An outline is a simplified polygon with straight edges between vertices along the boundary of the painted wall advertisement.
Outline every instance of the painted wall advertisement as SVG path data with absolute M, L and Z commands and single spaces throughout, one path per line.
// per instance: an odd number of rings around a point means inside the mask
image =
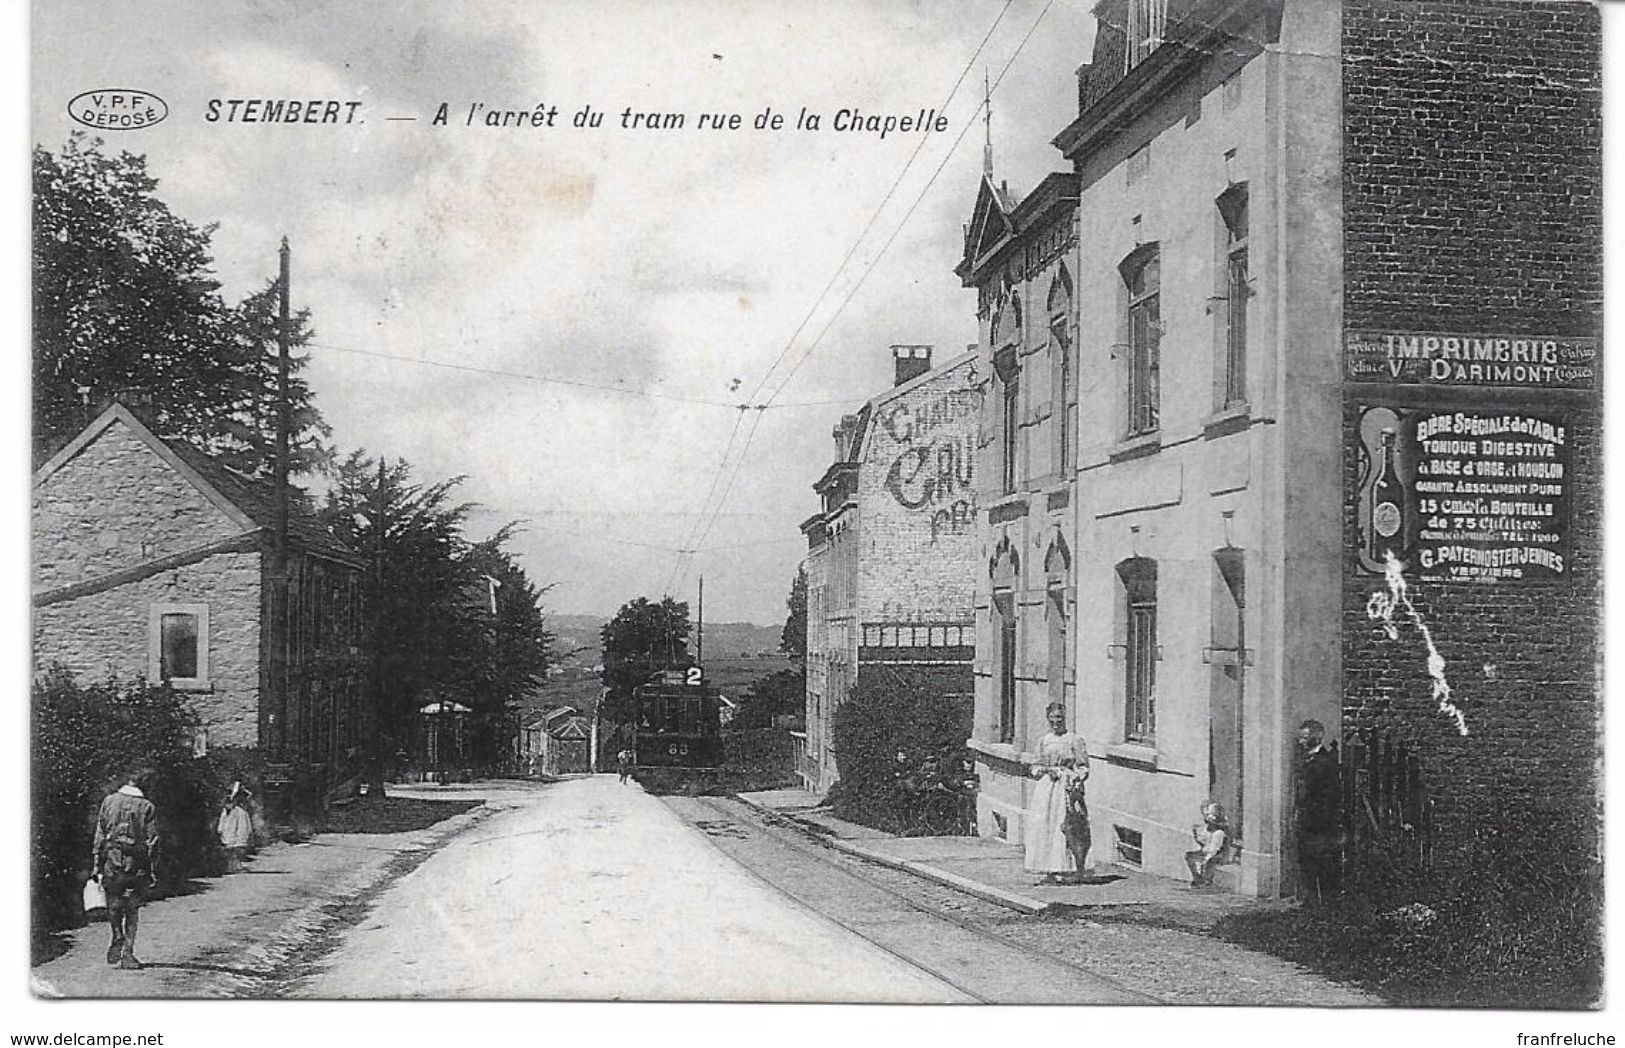
M 1556 579 L 1567 574 L 1571 457 L 1565 419 L 1551 413 L 1493 409 L 1458 410 L 1365 405 L 1359 413 L 1358 437 L 1362 456 L 1358 508 L 1361 565 L 1369 571 L 1383 572 L 1391 557 L 1416 577 L 1468 581 Z
M 1352 381 L 1428 385 L 1549 389 L 1591 389 L 1597 385 L 1597 339 L 1467 334 L 1458 333 L 1357 330 L 1347 332 L 1344 357 L 1347 378 Z

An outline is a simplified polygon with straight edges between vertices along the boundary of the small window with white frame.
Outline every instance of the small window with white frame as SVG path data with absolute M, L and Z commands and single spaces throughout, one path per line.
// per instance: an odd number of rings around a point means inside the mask
M 209 611 L 206 603 L 154 603 L 149 610 L 149 678 L 155 682 L 166 682 L 178 690 L 204 690 L 210 687 L 209 664 Z

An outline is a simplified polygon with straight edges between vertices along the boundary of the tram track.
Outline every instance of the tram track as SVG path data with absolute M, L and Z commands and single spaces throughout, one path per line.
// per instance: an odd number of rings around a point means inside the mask
M 674 813 L 709 837 L 711 843 L 757 879 L 791 900 L 980 1003 L 1051 1003 L 1160 1004 L 1169 1002 L 1091 969 L 1053 955 L 886 883 L 886 877 L 908 877 L 904 874 L 870 875 L 862 858 L 837 852 L 794 821 L 754 809 L 735 799 L 672 797 L 665 800 Z M 772 862 L 772 849 L 791 853 L 803 862 Z M 992 905 L 963 895 L 969 905 Z

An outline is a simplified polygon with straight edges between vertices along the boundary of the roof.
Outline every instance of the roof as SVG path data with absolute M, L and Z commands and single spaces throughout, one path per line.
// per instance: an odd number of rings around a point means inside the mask
M 1216 52 L 1225 40 L 1235 40 L 1252 19 L 1265 16 L 1264 40 L 1242 40 L 1247 47 L 1258 49 L 1279 35 L 1283 0 L 1167 0 L 1166 20 L 1161 45 L 1132 69 L 1127 69 L 1127 0 L 1102 0 L 1095 8 L 1097 27 L 1091 62 L 1079 70 L 1079 116 L 1052 141 L 1071 160 L 1088 149 L 1098 136 L 1111 134 L 1131 120 L 1137 107 L 1146 106 L 1187 71 L 1191 65 Z
M 35 472 L 32 483 L 37 487 L 70 462 L 115 423 L 123 424 L 241 528 L 271 532 L 276 523 L 276 490 L 272 481 L 244 476 L 224 466 L 199 449 L 179 439 L 159 437 L 124 406 L 115 402 Z M 356 566 L 363 566 L 358 555 L 309 514 L 293 504 L 289 511 L 288 528 L 290 541 L 301 549 Z
M 1079 179 L 1074 172 L 1051 172 L 1017 204 L 994 192 L 990 181 L 984 176 L 980 185 L 971 223 L 966 228 L 963 257 L 954 269 L 964 285 L 971 286 L 988 266 L 1007 256 L 1010 249 L 1030 230 L 1046 224 L 1058 205 L 1074 203 L 1078 196 Z

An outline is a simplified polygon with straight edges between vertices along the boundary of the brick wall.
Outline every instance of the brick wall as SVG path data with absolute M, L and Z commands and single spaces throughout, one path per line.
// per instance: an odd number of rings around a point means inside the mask
M 1592 389 L 1577 391 L 1345 384 L 1344 730 L 1378 727 L 1418 748 L 1441 803 L 1441 833 L 1458 839 L 1478 813 L 1491 817 L 1513 797 L 1590 806 L 1597 781 L 1601 465 L 1600 378 Z M 1600 14 L 1593 5 L 1543 2 L 1346 0 L 1343 39 L 1345 108 L 1345 322 L 1348 328 L 1593 337 L 1601 332 Z M 1554 581 L 1455 582 L 1412 580 L 1411 597 L 1431 628 L 1471 733 L 1463 738 L 1432 702 L 1421 638 L 1411 629 L 1392 642 L 1366 612 L 1367 600 L 1383 583 L 1357 568 L 1357 407 L 1371 402 L 1495 411 L 1520 408 L 1565 418 L 1571 446 L 1569 560 L 1567 573 Z
M 857 481 L 862 518 L 858 611 L 861 622 L 970 623 L 974 590 L 976 488 L 974 480 L 974 442 L 981 397 L 971 384 L 971 362 L 968 358 L 956 366 L 942 369 L 903 392 L 876 401 Z

